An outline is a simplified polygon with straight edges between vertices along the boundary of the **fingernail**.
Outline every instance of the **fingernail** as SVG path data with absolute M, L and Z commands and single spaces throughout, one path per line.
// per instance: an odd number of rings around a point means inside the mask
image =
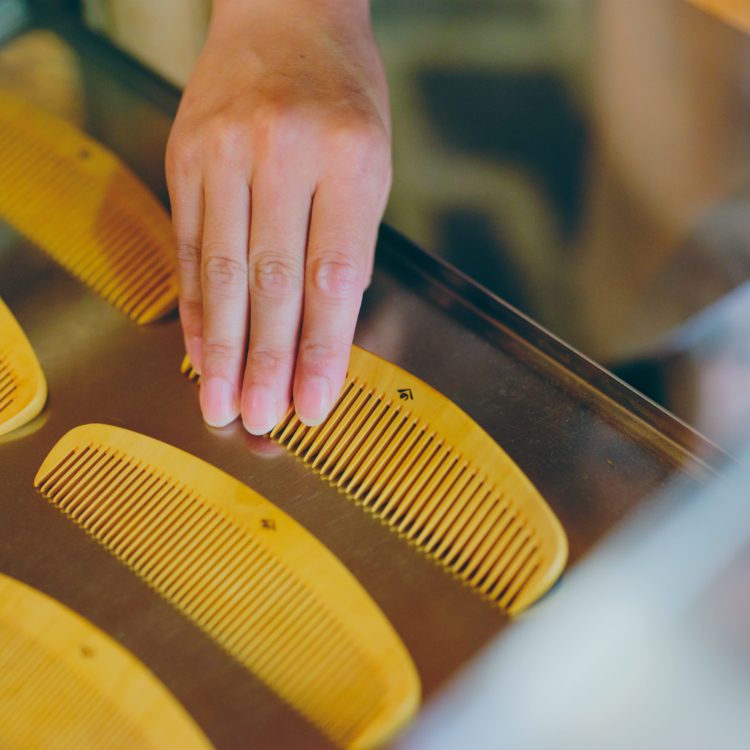
M 186 347 L 193 369 L 200 374 L 202 362 L 202 337 L 191 337 L 186 340 Z
M 201 387 L 200 395 L 201 405 L 205 421 L 210 425 L 216 427 L 221 427 L 233 421 L 238 415 L 239 411 L 236 400 L 235 391 L 231 384 L 223 378 L 217 377 L 211 377 L 204 381 Z
M 328 383 L 324 378 L 316 377 L 311 377 L 303 380 L 298 390 L 295 400 L 295 409 L 298 417 L 304 424 L 313 427 L 322 423 L 328 414 L 331 398 Z
M 263 435 L 269 432 L 278 421 L 278 412 L 276 399 L 266 390 L 262 388 L 252 388 L 244 395 L 242 409 L 243 423 L 246 430 L 253 435 Z

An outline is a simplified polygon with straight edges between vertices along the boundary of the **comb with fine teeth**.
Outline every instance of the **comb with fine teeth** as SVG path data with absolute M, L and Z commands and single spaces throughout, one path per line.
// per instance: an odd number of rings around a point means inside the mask
M 322 424 L 312 429 L 299 422 L 292 404 L 284 418 L 269 435 L 346 493 L 492 603 L 514 615 L 541 597 L 561 575 L 567 559 L 567 538 L 556 516 L 517 465 L 471 418 L 440 393 L 407 372 L 356 346 L 352 346 L 346 383 L 338 402 Z M 181 371 L 195 381 L 200 378 L 185 357 Z
M 138 323 L 153 322 L 177 306 L 176 255 L 169 216 L 153 195 L 113 154 L 69 124 L 6 93 L 0 92 L 0 217 L 36 244 L 80 280 Z
M 0 574 L 0 747 L 42 750 L 99 750 L 103 748 L 127 748 L 133 750 L 209 750 L 211 745 L 183 708 L 151 672 L 106 634 L 53 599 L 7 576 Z
M 181 366 L 181 372 L 190 380 L 200 384 L 201 380 L 201 376 L 193 366 L 189 356 L 185 353 Z
M 0 298 L 0 435 L 7 433 L 29 422 L 40 413 L 46 401 L 47 393 L 46 380 L 32 348 L 23 331 L 4 302 Z
M 115 427 L 88 425 L 73 429 L 55 445 L 36 477 L 35 486 L 234 657 L 341 747 L 368 748 L 386 741 L 411 715 L 419 703 L 420 682 L 406 649 L 377 606 L 340 562 L 302 527 L 248 487 L 201 460 L 158 441 Z

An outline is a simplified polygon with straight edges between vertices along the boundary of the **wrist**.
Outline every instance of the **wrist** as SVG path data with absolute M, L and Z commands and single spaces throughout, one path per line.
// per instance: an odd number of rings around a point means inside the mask
M 284 0 L 280 2 L 276 0 L 213 0 L 212 22 L 225 20 L 231 23 L 243 19 L 248 19 L 260 17 L 314 15 L 331 18 L 347 16 L 352 20 L 358 20 L 369 24 L 370 12 L 370 0 Z

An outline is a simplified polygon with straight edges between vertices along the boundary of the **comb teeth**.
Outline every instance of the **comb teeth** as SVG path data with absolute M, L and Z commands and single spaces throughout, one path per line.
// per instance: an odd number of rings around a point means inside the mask
M 35 483 L 43 494 L 117 556 L 220 645 L 341 746 L 355 746 L 368 729 L 386 711 L 389 694 L 379 665 L 355 640 L 360 635 L 345 624 L 284 559 L 227 510 L 165 471 L 110 445 L 75 445 L 50 466 L 46 464 Z M 260 526 L 274 531 L 293 522 L 264 500 L 270 510 Z M 211 467 L 227 486 L 215 489 L 216 494 L 236 497 L 235 506 L 242 509 L 237 487 L 251 491 Z M 305 537 L 294 542 L 310 561 L 327 552 L 302 531 Z M 340 596 L 357 596 L 349 589 L 355 581 L 344 580 Z M 186 467 L 186 474 L 195 473 L 196 466 Z
M 513 614 L 530 605 L 552 585 L 564 568 L 568 544 L 561 526 L 532 484 L 496 443 L 456 406 L 416 377 L 353 345 L 348 378 L 340 398 L 325 421 L 315 428 L 306 427 L 296 416 L 293 405 L 269 435 L 347 494 L 489 601 Z
M 187 377 L 190 380 L 199 384 L 200 384 L 201 380 L 201 376 L 194 368 L 190 359 L 188 355 L 186 354 L 183 359 L 181 366 L 181 373 Z
M 509 499 L 474 470 L 468 460 L 442 439 L 418 418 L 354 378 L 350 378 L 338 403 L 326 421 L 316 428 L 304 426 L 296 416 L 292 405 L 283 420 L 269 435 L 293 452 L 390 526 L 413 542 L 489 600 L 504 608 L 510 608 L 532 578 L 542 559 L 532 530 L 518 515 Z
M 292 403 L 284 417 L 268 435 L 287 449 L 419 548 L 485 599 L 513 614 L 530 605 L 552 585 L 562 572 L 567 558 L 567 541 L 561 526 L 539 494 L 509 457 L 470 418 L 439 393 L 406 372 L 353 345 L 348 378 L 338 400 L 325 421 L 314 429 L 300 422 Z M 192 381 L 201 382 L 186 354 L 181 369 Z
M 15 399 L 18 389 L 17 380 L 12 371 L 9 364 L 0 352 L 0 420 L 2 420 L 3 412 L 11 407 Z
M 25 424 L 37 416 L 45 404 L 47 391 L 46 381 L 36 356 L 27 338 L 7 306 L 0 298 L 0 436 Z
M 67 123 L 6 94 L 0 93 L 0 215 L 21 233 L 28 237 L 71 273 L 139 324 L 155 320 L 175 308 L 177 299 L 175 254 L 169 217 L 147 188 L 108 151 Z
M 0 722 L 0 746 L 4 748 L 37 748 L 41 750 L 79 750 L 83 748 L 131 748 L 135 750 L 155 750 L 160 747 L 178 747 L 187 750 L 208 750 L 210 745 L 179 704 L 144 666 L 102 632 L 58 603 L 25 585 L 0 574 Z

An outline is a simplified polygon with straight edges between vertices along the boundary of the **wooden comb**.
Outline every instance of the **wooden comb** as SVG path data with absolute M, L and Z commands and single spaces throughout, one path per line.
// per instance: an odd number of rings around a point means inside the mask
M 73 429 L 56 444 L 35 478 L 36 487 L 260 679 L 341 747 L 368 748 L 384 742 L 412 715 L 419 702 L 420 682 L 410 656 L 382 613 L 344 566 L 306 530 L 254 491 L 209 464 L 166 444 L 119 428 L 91 424 Z
M 187 713 L 157 678 L 129 653 L 103 632 L 53 599 L 0 573 L 0 747 L 41 750 L 100 750 L 104 748 L 127 748 L 131 750 L 210 750 L 211 745 Z
M 176 254 L 170 220 L 166 212 L 145 186 L 113 154 L 69 124 L 6 93 L 0 92 L 0 216 L 19 232 L 29 238 L 75 276 L 138 323 L 153 322 L 177 306 Z
M 45 378 L 34 352 L 22 329 L 4 302 L 0 298 L 0 435 L 7 433 L 29 422 L 40 413 L 46 401 L 47 395 L 47 387 Z
M 340 397 L 326 420 L 316 428 L 305 427 L 295 415 L 293 402 L 283 420 L 268 434 L 346 493 L 484 597 L 512 614 L 518 613 L 542 596 L 562 574 L 567 558 L 567 538 L 556 516 L 517 465 L 471 418 L 440 393 L 404 370 L 358 347 L 352 346 L 346 383 Z M 200 377 L 186 356 L 182 364 L 182 373 L 200 383 Z

